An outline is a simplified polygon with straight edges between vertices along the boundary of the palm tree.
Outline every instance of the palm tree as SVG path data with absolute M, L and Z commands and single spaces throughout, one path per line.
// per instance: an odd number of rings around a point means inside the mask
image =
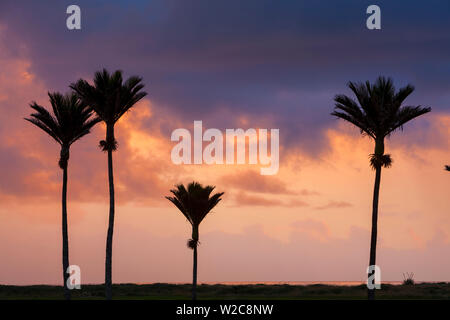
M 384 153 L 384 141 L 385 137 L 389 137 L 395 130 L 402 129 L 404 124 L 417 117 L 431 111 L 431 108 L 416 106 L 402 106 L 404 101 L 414 90 L 414 86 L 408 85 L 396 91 L 391 78 L 379 77 L 374 84 L 370 84 L 368 80 L 364 83 L 357 83 L 349 82 L 348 86 L 356 97 L 357 101 L 345 95 L 336 95 L 334 99 L 335 103 L 335 110 L 330 114 L 347 121 L 359 128 L 362 134 L 371 137 L 375 142 L 375 146 L 374 153 L 370 155 L 370 165 L 376 171 L 373 198 L 371 239 L 370 246 L 370 258 L 369 265 L 374 267 L 376 260 L 377 226 L 378 214 L 378 208 L 381 173 L 382 166 L 386 168 L 391 166 L 392 160 L 390 155 Z M 368 298 L 371 300 L 375 299 L 375 289 L 368 289 Z M 369 280 L 372 273 L 368 272 Z
M 100 141 L 100 148 L 108 154 L 108 167 L 109 189 L 110 201 L 109 222 L 106 245 L 105 274 L 105 291 L 107 300 L 112 299 L 112 247 L 114 226 L 115 208 L 112 152 L 117 149 L 117 142 L 114 135 L 114 127 L 116 122 L 141 99 L 146 96 L 146 92 L 140 91 L 143 89 L 142 78 L 135 76 L 130 77 L 123 83 L 122 71 L 116 71 L 111 74 L 105 69 L 104 70 L 95 73 L 94 80 L 94 85 L 90 85 L 87 81 L 81 79 L 74 83 L 70 86 L 79 96 L 82 100 L 94 110 L 97 115 L 106 125 L 106 136 L 105 140 Z
M 216 188 L 213 186 L 207 186 L 203 187 L 200 183 L 192 182 L 187 186 L 187 190 L 183 184 L 175 185 L 176 189 L 169 190 L 173 195 L 173 197 L 165 197 L 177 207 L 190 223 L 192 227 L 192 238 L 188 240 L 187 244 L 189 248 L 193 250 L 193 278 L 192 299 L 196 301 L 197 273 L 197 249 L 199 242 L 199 225 L 209 212 L 222 200 L 221 197 L 224 193 L 216 193 L 211 196 L 212 191 Z
M 66 299 L 70 300 L 70 292 L 67 282 L 69 276 L 68 272 L 69 262 L 68 233 L 67 216 L 67 193 L 68 163 L 70 150 L 70 146 L 76 141 L 90 132 L 90 129 L 100 120 L 97 118 L 92 118 L 92 109 L 88 107 L 73 93 L 63 95 L 59 93 L 48 93 L 53 111 L 53 115 L 43 107 L 34 102 L 30 103 L 30 107 L 36 111 L 25 119 L 40 128 L 53 138 L 61 146 L 59 166 L 63 171 L 62 200 L 62 246 L 64 293 Z

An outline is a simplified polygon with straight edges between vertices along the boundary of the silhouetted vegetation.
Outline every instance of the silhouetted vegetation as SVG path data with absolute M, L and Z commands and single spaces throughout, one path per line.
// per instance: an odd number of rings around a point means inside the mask
M 176 189 L 169 190 L 173 195 L 173 197 L 165 197 L 176 206 L 191 224 L 192 228 L 192 238 L 188 240 L 187 246 L 193 250 L 193 280 L 192 299 L 196 301 L 197 271 L 197 249 L 199 242 L 199 225 L 210 211 L 221 201 L 221 196 L 225 193 L 217 193 L 211 196 L 212 191 L 216 188 L 213 186 L 203 186 L 196 182 L 192 182 L 186 188 L 181 184 L 176 186 Z
M 91 118 L 92 113 L 92 109 L 85 104 L 73 93 L 65 95 L 58 93 L 48 93 L 53 112 L 53 115 L 43 107 L 34 102 L 29 105 L 35 112 L 25 119 L 44 131 L 56 141 L 61 147 L 59 162 L 59 166 L 63 171 L 62 200 L 62 240 L 63 274 L 64 294 L 66 299 L 70 300 L 70 291 L 67 286 L 68 275 L 66 271 L 69 266 L 68 226 L 67 219 L 67 192 L 68 164 L 70 153 L 70 146 L 76 141 L 90 132 L 90 129 L 100 120 L 97 118 Z
M 329 299 L 367 299 L 367 288 L 365 284 L 353 286 L 338 286 L 318 284 L 308 285 L 290 285 L 286 284 L 270 285 L 261 284 L 241 285 L 231 285 L 217 284 L 213 285 L 202 284 L 197 287 L 200 298 L 205 300 L 250 299 L 268 299 L 279 300 L 310 299 L 316 300 Z M 189 299 L 192 293 L 192 284 L 168 284 L 161 283 L 144 285 L 130 284 L 114 284 L 114 298 L 124 300 L 129 299 L 174 300 Z M 382 284 L 381 289 L 377 291 L 377 299 L 450 299 L 450 283 L 420 283 L 413 285 L 400 285 Z M 8 286 L 0 285 L 0 299 L 60 299 L 63 288 L 56 286 Z M 104 299 L 105 285 L 82 285 L 81 289 L 72 291 L 72 299 Z
M 415 284 L 414 277 L 414 273 L 405 273 L 407 274 L 403 274 L 404 279 L 403 281 L 403 285 L 413 285 Z
M 110 201 L 109 221 L 106 246 L 105 273 L 106 299 L 112 299 L 112 247 L 114 226 L 115 208 L 112 152 L 117 149 L 117 143 L 114 133 L 114 127 L 117 121 L 140 100 L 146 96 L 146 92 L 141 91 L 144 86 L 140 77 L 133 76 L 123 82 L 121 71 L 115 71 L 112 75 L 105 69 L 95 73 L 93 86 L 89 84 L 86 80 L 81 79 L 70 86 L 78 95 L 83 102 L 91 107 L 97 115 L 106 125 L 106 138 L 100 142 L 100 148 L 108 154 L 108 174 Z
M 417 117 L 431 111 L 431 108 L 416 106 L 402 106 L 405 99 L 414 91 L 414 87 L 409 85 L 396 91 L 391 78 L 379 77 L 373 85 L 368 80 L 364 83 L 357 83 L 349 82 L 348 86 L 357 98 L 357 101 L 345 95 L 336 95 L 335 100 L 335 109 L 332 115 L 347 121 L 359 128 L 361 133 L 368 136 L 374 140 L 375 144 L 374 153 L 370 155 L 370 165 L 376 172 L 373 196 L 372 215 L 372 224 L 369 267 L 376 265 L 376 252 L 378 208 L 380 184 L 381 180 L 381 171 L 382 167 L 389 168 L 392 164 L 392 159 L 390 154 L 385 154 L 384 140 L 397 130 L 402 129 L 404 124 Z M 375 299 L 375 289 L 368 289 L 368 299 Z M 371 274 L 367 275 L 370 279 Z

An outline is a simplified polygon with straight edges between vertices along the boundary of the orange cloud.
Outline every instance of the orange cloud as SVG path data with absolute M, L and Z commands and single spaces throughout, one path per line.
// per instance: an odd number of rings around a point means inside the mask
M 255 192 L 262 193 L 293 195 L 297 194 L 296 192 L 289 190 L 285 183 L 275 176 L 265 176 L 261 175 L 259 171 L 252 171 L 248 170 L 243 172 L 231 174 L 223 176 L 220 180 L 223 185 L 238 189 Z M 306 190 L 302 190 L 303 192 Z
M 327 204 L 315 207 L 315 209 L 320 210 L 334 209 L 341 208 L 345 208 L 352 207 L 352 204 L 348 202 L 344 201 L 329 201 Z

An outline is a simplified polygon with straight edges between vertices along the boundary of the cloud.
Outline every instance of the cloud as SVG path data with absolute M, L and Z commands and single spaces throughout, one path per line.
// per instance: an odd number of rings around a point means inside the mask
M 241 172 L 227 175 L 223 176 L 220 180 L 223 185 L 246 191 L 250 191 L 255 192 L 262 193 L 290 195 L 295 195 L 297 192 L 289 190 L 287 185 L 281 180 L 275 176 L 265 176 L 261 175 L 259 171 L 252 171 L 249 170 Z
M 89 77 L 99 68 L 122 69 L 128 74 L 139 74 L 143 77 L 153 102 L 188 123 L 200 118 L 211 127 L 231 129 L 242 115 L 248 116 L 250 127 L 256 127 L 262 118 L 270 127 L 282 129 L 281 143 L 290 149 L 295 147 L 316 157 L 329 147 L 323 132 L 335 122 L 329 114 L 333 107 L 332 97 L 338 93 L 350 93 L 346 85 L 349 80 L 358 81 L 373 80 L 380 74 L 393 76 L 398 86 L 411 82 L 416 85 L 417 90 L 407 103 L 430 105 L 437 111 L 449 111 L 450 99 L 447 93 L 450 85 L 446 60 L 450 52 L 448 29 L 449 21 L 442 16 L 448 9 L 448 4 L 436 1 L 425 10 L 419 1 L 413 1 L 407 7 L 382 0 L 387 31 L 371 33 L 364 27 L 365 6 L 357 1 L 351 1 L 342 6 L 337 15 L 330 2 L 297 3 L 291 2 L 276 5 L 270 1 L 250 1 L 245 4 L 233 1 L 212 5 L 202 1 L 188 7 L 183 1 L 137 3 L 130 6 L 121 1 L 109 4 L 79 1 L 83 14 L 83 29 L 79 32 L 70 32 L 64 26 L 65 3 L 54 5 L 48 1 L 15 3 L 11 1 L 2 1 L 4 8 L 3 24 L 7 27 L 3 40 L 10 45 L 8 51 L 18 50 L 31 61 L 31 73 L 38 75 L 53 89 L 66 90 L 68 84 L 80 77 Z M 419 26 L 408 22 L 415 20 L 425 21 Z M 34 23 L 36 15 L 40 17 L 40 24 Z M 418 132 L 427 127 L 421 123 Z M 403 11 L 400 17 L 392 13 Z
M 316 191 L 313 190 L 303 189 L 299 191 L 300 196 L 301 195 L 304 196 L 320 195 L 320 193 Z
M 283 202 L 279 200 L 274 199 L 270 199 L 260 196 L 250 195 L 246 193 L 242 192 L 236 194 L 234 198 L 235 201 L 237 206 L 282 206 Z
M 249 194 L 245 192 L 237 192 L 234 196 L 234 206 L 261 206 L 270 207 L 274 206 L 285 207 L 306 207 L 310 205 L 306 202 L 298 199 L 283 200 L 266 197 L 257 195 Z
M 322 241 L 329 241 L 331 236 L 331 231 L 327 224 L 321 221 L 310 219 L 301 220 L 295 221 L 291 224 L 294 230 L 299 233 L 306 234 L 317 240 Z
M 346 208 L 354 206 L 350 203 L 345 201 L 329 201 L 327 204 L 315 207 L 315 209 L 320 210 L 325 210 L 335 208 Z

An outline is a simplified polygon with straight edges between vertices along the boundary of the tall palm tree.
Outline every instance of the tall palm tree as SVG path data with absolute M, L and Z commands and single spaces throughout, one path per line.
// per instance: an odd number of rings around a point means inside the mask
M 69 262 L 68 231 L 67 216 L 67 191 L 68 169 L 68 163 L 70 152 L 70 146 L 76 141 L 90 132 L 90 130 L 100 119 L 91 117 L 92 113 L 92 109 L 86 106 L 83 102 L 79 100 L 75 93 L 71 93 L 64 95 L 57 93 L 48 93 L 53 111 L 53 115 L 43 107 L 34 102 L 30 103 L 30 107 L 36 111 L 25 119 L 43 130 L 50 136 L 60 145 L 61 149 L 60 153 L 59 166 L 63 171 L 62 200 L 62 242 L 63 272 L 64 294 L 66 299 L 70 300 L 70 292 L 67 282 L 69 276 L 68 272 Z
M 221 197 L 224 193 L 216 193 L 211 196 L 211 194 L 215 188 L 214 186 L 207 186 L 203 187 L 200 183 L 192 182 L 185 188 L 183 184 L 176 185 L 176 189 L 169 190 L 173 195 L 173 197 L 165 197 L 177 207 L 190 223 L 192 227 L 192 238 L 188 240 L 187 244 L 189 248 L 193 250 L 193 278 L 192 299 L 196 301 L 197 275 L 197 249 L 199 242 L 199 225 L 209 212 L 222 200 Z
M 332 115 L 345 120 L 351 123 L 360 129 L 361 133 L 370 137 L 375 141 L 375 146 L 374 153 L 370 155 L 370 165 L 375 171 L 375 180 L 373 196 L 371 240 L 370 245 L 370 257 L 369 266 L 374 266 L 376 262 L 376 252 L 378 208 L 381 173 L 382 166 L 386 168 L 391 166 L 392 160 L 390 155 L 384 153 L 384 139 L 389 136 L 395 131 L 402 128 L 405 123 L 419 116 L 431 111 L 431 108 L 418 106 L 402 106 L 404 101 L 414 90 L 414 86 L 408 85 L 396 91 L 391 78 L 379 77 L 373 85 L 367 81 L 364 83 L 357 83 L 349 82 L 348 86 L 356 97 L 357 101 L 345 95 L 336 95 L 334 99 L 335 103 L 335 108 Z M 375 297 L 375 289 L 368 289 L 368 298 L 372 301 Z M 369 277 L 374 274 L 369 272 L 368 277 Z
M 106 136 L 105 140 L 100 141 L 100 148 L 108 154 L 108 167 L 109 189 L 110 201 L 109 222 L 106 245 L 105 272 L 105 291 L 107 300 L 112 299 L 112 250 L 115 210 L 113 169 L 112 152 L 117 149 L 117 142 L 114 135 L 114 127 L 117 121 L 140 100 L 148 94 L 141 89 L 143 89 L 142 78 L 135 76 L 130 77 L 123 83 L 122 71 L 116 71 L 111 74 L 105 69 L 104 70 L 95 73 L 93 86 L 83 79 L 78 80 L 70 86 L 86 104 L 93 108 L 98 117 L 106 124 Z

